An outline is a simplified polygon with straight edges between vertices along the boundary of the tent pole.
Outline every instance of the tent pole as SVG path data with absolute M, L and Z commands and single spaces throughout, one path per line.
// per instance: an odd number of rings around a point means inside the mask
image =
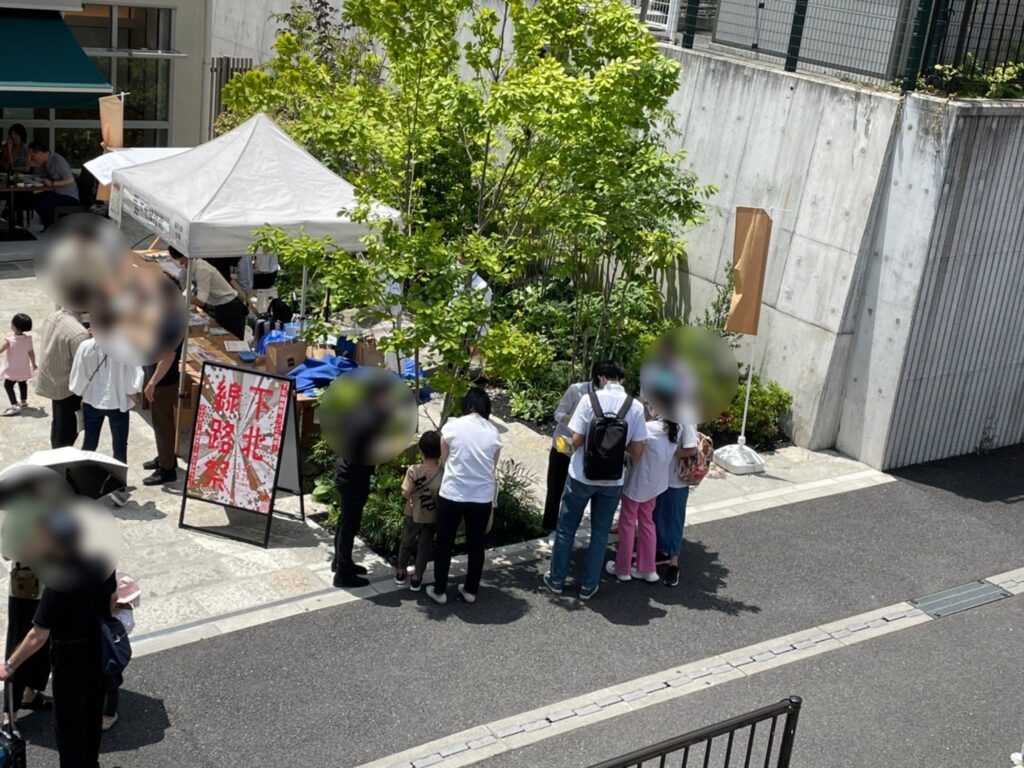
M 300 311 L 299 315 L 302 322 L 305 323 L 306 313 L 307 283 L 308 279 L 308 270 L 306 266 L 303 266 L 302 275 L 301 297 L 300 306 Z
M 188 356 L 188 348 L 191 313 L 191 294 L 194 265 L 193 258 L 187 258 L 184 292 L 184 308 L 185 334 L 182 343 L 182 352 L 179 363 L 180 367 L 178 389 L 178 406 L 175 416 L 175 442 L 176 448 L 180 433 L 182 408 L 186 383 L 186 367 Z

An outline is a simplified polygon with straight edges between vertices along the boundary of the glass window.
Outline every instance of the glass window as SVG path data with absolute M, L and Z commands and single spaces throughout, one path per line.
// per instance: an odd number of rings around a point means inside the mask
M 111 31 L 111 6 L 105 5 L 84 3 L 81 11 L 69 11 L 65 13 L 64 18 L 65 22 L 74 35 L 80 46 L 96 48 L 108 48 L 112 46 Z
M 168 120 L 171 61 L 167 59 L 133 58 L 120 58 L 116 60 L 117 74 L 116 81 L 118 90 L 127 92 L 125 111 L 125 120 Z
M 99 120 L 99 111 L 97 102 L 93 102 L 94 106 L 90 107 L 85 107 L 56 109 L 55 112 L 56 119 L 94 120 Z M 113 59 L 106 57 L 90 57 L 91 61 L 96 65 L 97 69 L 101 72 L 108 82 L 112 82 Z
M 117 48 L 126 49 L 169 50 L 171 46 L 171 38 L 170 9 L 144 8 L 125 6 L 117 6 Z
M 56 127 L 55 132 L 55 145 L 52 149 L 66 158 L 72 167 L 79 168 L 87 161 L 92 159 L 103 153 L 99 126 L 95 128 L 66 128 Z
M 124 132 L 124 137 L 126 146 L 133 147 L 164 147 L 168 146 L 168 129 L 149 129 L 125 127 Z

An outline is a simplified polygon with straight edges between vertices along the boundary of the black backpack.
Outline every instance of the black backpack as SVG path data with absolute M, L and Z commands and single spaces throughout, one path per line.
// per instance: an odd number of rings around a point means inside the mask
M 593 411 L 593 418 L 586 436 L 584 456 L 584 474 L 588 480 L 618 480 L 622 477 L 628 439 L 628 426 L 625 419 L 633 403 L 633 398 L 628 395 L 618 413 L 610 415 L 604 413 L 596 394 L 592 390 L 589 395 Z

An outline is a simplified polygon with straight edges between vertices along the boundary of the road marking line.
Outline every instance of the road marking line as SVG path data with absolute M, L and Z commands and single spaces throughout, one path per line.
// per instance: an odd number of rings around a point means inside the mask
M 431 765 L 447 768 L 470 765 L 484 759 L 611 718 L 699 692 L 715 686 L 934 620 L 908 603 L 902 602 L 679 666 L 469 729 L 364 764 L 358 768 L 414 768 Z
M 143 634 L 133 642 L 133 655 L 143 656 L 303 613 L 325 609 L 398 591 L 405 588 L 395 585 L 390 573 L 386 578 L 373 582 L 370 586 L 352 590 L 337 589 L 330 587 L 276 601 L 269 605 L 258 606 L 176 627 L 167 628 Z M 868 469 L 847 474 L 788 486 L 703 505 L 689 505 L 687 511 L 687 527 L 721 520 L 815 498 L 819 498 L 896 481 L 894 477 L 875 470 Z M 521 564 L 548 557 L 551 550 L 546 537 L 488 550 L 487 565 L 492 568 Z M 453 576 L 460 576 L 467 563 L 463 555 L 452 560 Z M 610 543 L 617 542 L 615 535 L 609 538 Z

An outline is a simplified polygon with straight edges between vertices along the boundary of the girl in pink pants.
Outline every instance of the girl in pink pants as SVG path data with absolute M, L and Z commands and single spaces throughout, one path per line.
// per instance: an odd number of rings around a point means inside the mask
M 670 470 L 677 447 L 678 427 L 675 423 L 661 420 L 647 421 L 648 437 L 642 457 L 630 466 L 623 489 L 618 528 L 619 542 L 616 559 L 605 564 L 607 572 L 614 575 L 621 581 L 637 578 L 652 583 L 660 581 L 655 565 L 656 531 L 653 519 L 653 513 L 658 496 L 667 489 Z M 636 568 L 632 567 L 634 544 L 636 553 Z

